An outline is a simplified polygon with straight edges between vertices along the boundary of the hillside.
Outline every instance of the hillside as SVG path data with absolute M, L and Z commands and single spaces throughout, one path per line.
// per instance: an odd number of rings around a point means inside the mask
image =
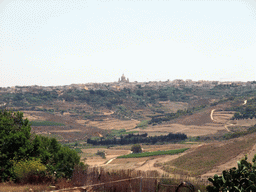
M 210 119 L 209 113 L 216 107 L 223 108 L 223 104 L 230 108 L 235 107 L 234 98 L 236 98 L 237 103 L 242 102 L 244 98 L 255 95 L 256 91 L 252 86 L 240 86 L 236 84 L 224 85 L 226 84 L 220 84 L 212 86 L 200 86 L 196 81 L 194 87 L 188 86 L 181 81 L 174 84 L 173 82 L 131 83 L 104 84 L 86 85 L 79 85 L 51 87 L 41 87 L 37 86 L 25 87 L 16 87 L 9 91 L 5 88 L 0 88 L 0 98 L 1 108 L 5 108 L 22 111 L 27 118 L 32 121 L 46 121 L 62 123 L 63 126 L 48 125 L 40 126 L 32 126 L 32 130 L 36 133 L 54 136 L 64 142 L 68 142 L 87 139 L 93 136 L 105 136 L 113 130 L 132 130 L 144 133 L 147 126 L 147 132 L 151 135 L 157 135 L 170 132 L 184 132 L 190 136 L 205 135 L 221 130 L 220 125 Z M 215 130 L 212 132 L 208 126 L 213 126 Z M 186 126 L 193 126 L 194 131 Z M 233 101 L 232 105 L 229 104 Z
M 27 87 L 25 92 L 21 88 L 17 88 L 10 92 L 0 89 L 0 108 L 18 110 L 24 112 L 24 117 L 30 120 L 33 133 L 57 138 L 62 144 L 74 149 L 79 152 L 84 162 L 91 166 L 102 166 L 107 169 L 155 170 L 162 173 L 178 176 L 201 176 L 205 178 L 215 173 L 219 174 L 222 169 L 228 168 L 247 153 L 251 159 L 254 155 L 255 143 L 255 102 L 256 89 L 251 86 L 232 85 L 218 85 L 207 87 L 193 86 L 195 87 L 175 86 L 164 82 L 158 86 L 142 83 L 129 88 L 130 84 L 119 83 L 118 89 L 103 84 L 83 89 L 78 86 L 45 88 L 41 87 Z M 159 155 L 148 157 L 121 159 L 116 157 L 130 153 L 131 145 L 137 142 L 141 144 L 144 152 L 159 154 L 167 150 L 189 148 L 188 150 L 182 153 L 173 155 Z M 195 165 L 204 163 L 205 168 L 199 170 Z M 199 154 L 205 154 L 204 161 L 196 158 Z M 222 154 L 229 154 L 225 159 Z M 189 162 L 180 164 L 184 160 Z

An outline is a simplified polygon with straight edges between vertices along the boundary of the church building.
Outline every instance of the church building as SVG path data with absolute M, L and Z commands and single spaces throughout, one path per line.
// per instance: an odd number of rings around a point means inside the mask
M 121 83 L 129 83 L 129 78 L 126 79 L 125 75 L 124 77 L 124 73 L 121 77 L 121 80 L 119 77 L 118 82 Z

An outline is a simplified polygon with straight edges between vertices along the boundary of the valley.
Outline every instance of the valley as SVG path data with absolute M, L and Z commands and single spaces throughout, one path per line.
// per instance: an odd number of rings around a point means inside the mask
M 205 179 L 224 169 L 228 169 L 235 165 L 237 161 L 247 153 L 250 161 L 253 157 L 255 152 L 255 141 L 254 126 L 256 122 L 255 117 L 251 115 L 250 118 L 240 118 L 241 114 L 246 115 L 245 111 L 247 106 L 254 110 L 254 97 L 256 90 L 249 86 L 242 86 L 234 84 L 222 85 L 214 84 L 208 87 L 187 87 L 178 83 L 173 86 L 165 82 L 161 84 L 151 86 L 147 83 L 133 84 L 119 82 L 120 86 L 117 90 L 107 85 L 82 89 L 74 85 L 66 89 L 60 87 L 53 89 L 27 88 L 27 92 L 20 92 L 21 88 L 13 92 L 1 92 L 1 108 L 22 111 L 24 115 L 31 123 L 31 129 L 32 133 L 55 138 L 64 145 L 76 150 L 80 155 L 83 162 L 91 167 L 103 167 L 107 170 L 130 169 L 136 171 L 156 170 L 160 173 L 179 177 L 183 175 Z M 114 144 L 104 145 L 94 145 L 87 143 L 88 139 L 98 141 L 102 140 L 117 141 L 128 136 L 132 137 L 145 135 L 150 139 L 171 134 L 185 134 L 187 139 L 168 142 L 140 143 L 144 152 L 153 152 L 189 148 L 184 152 L 173 155 L 160 155 L 137 158 L 116 158 L 122 155 L 130 154 L 132 143 L 119 145 Z M 242 111 L 238 119 L 234 119 L 234 115 L 238 114 L 238 110 Z M 183 163 L 182 167 L 178 162 L 188 161 L 190 164 Z M 205 167 L 200 169 L 196 164 Z M 197 156 L 203 158 L 198 160 Z M 222 156 L 218 151 L 224 154 Z

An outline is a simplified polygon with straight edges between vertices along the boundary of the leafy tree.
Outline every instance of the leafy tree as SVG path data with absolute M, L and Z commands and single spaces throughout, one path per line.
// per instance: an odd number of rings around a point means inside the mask
M 135 144 L 131 147 L 131 151 L 134 153 L 141 153 L 142 151 L 141 145 L 137 144 Z
M 23 120 L 23 113 L 19 112 L 6 111 L 0 111 L 0 163 L 1 167 L 0 172 L 0 180 L 5 181 L 5 180 L 19 178 L 18 170 L 22 170 L 20 165 L 27 165 L 36 163 L 35 159 L 41 162 L 52 175 L 55 171 L 57 173 L 57 177 L 71 177 L 75 165 L 79 164 L 80 158 L 76 151 L 70 149 L 59 144 L 55 138 L 49 138 L 41 136 L 35 135 L 33 139 L 30 132 L 31 128 L 28 120 Z M 30 174 L 34 172 L 33 170 L 27 169 Z
M 71 148 L 61 146 L 55 138 L 49 138 L 42 136 L 36 136 L 34 140 L 33 139 L 33 143 L 35 154 L 34 152 L 34 157 L 40 158 L 43 164 L 46 165 L 48 171 L 53 174 L 55 171 L 58 177 L 66 177 L 70 178 L 72 176 L 72 172 L 74 168 L 74 166 L 80 162 L 80 158 L 76 151 L 69 149 Z
M 30 139 L 31 133 L 30 135 L 31 128 L 27 119 L 26 120 L 22 120 L 23 114 L 19 112 L 13 112 L 5 110 L 0 112 L 0 163 L 1 167 L 0 174 L 0 180 L 4 180 L 15 177 L 11 169 L 14 163 L 10 160 L 16 159 L 14 160 L 19 160 L 30 157 L 33 151 L 33 146 L 29 139 Z
M 80 158 L 77 153 L 77 152 L 67 147 L 61 147 L 59 151 L 55 154 L 54 153 L 53 158 L 51 161 L 52 168 L 56 171 L 57 175 L 57 177 L 63 177 L 70 178 L 72 175 L 75 165 L 79 164 L 80 160 Z

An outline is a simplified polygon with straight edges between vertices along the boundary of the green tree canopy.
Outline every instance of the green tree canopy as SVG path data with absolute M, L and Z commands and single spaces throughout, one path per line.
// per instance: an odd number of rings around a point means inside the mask
M 6 111 L 0 111 L 0 163 L 1 167 L 0 172 L 0 180 L 4 181 L 10 179 L 10 178 L 15 179 L 15 174 L 12 170 L 15 163 L 16 162 L 24 161 L 34 159 L 39 159 L 46 167 L 48 173 L 52 174 L 56 172 L 58 177 L 71 177 L 75 165 L 79 164 L 80 160 L 80 157 L 77 152 L 67 147 L 63 147 L 55 138 L 50 138 L 36 135 L 32 138 L 30 133 L 31 129 L 30 125 L 28 120 L 23 120 L 23 113 L 19 112 Z
M 134 153 L 141 153 L 142 151 L 142 149 L 140 145 L 139 144 L 135 144 L 131 147 L 131 151 Z
M 19 160 L 24 159 L 30 157 L 33 151 L 33 147 L 31 141 L 30 143 L 30 138 L 31 134 L 30 133 L 31 129 L 28 120 L 22 120 L 23 114 L 19 112 L 13 112 L 5 110 L 0 112 L 0 163 L 1 167 L 0 174 L 0 179 L 3 180 L 13 177 L 13 175 L 11 171 L 12 163 L 10 160 Z

